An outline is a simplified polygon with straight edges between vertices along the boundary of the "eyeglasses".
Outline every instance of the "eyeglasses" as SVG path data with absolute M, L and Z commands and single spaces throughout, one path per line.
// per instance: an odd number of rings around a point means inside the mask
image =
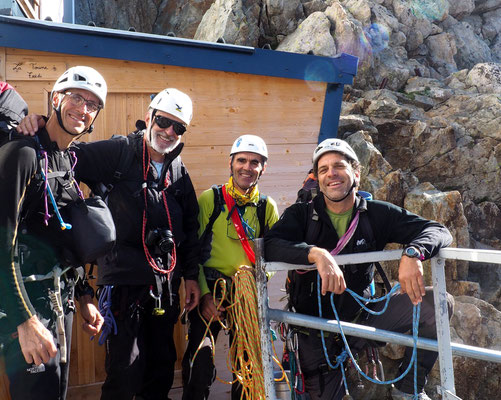
M 99 104 L 97 104 L 93 101 L 89 100 L 87 100 L 82 96 L 76 93 L 68 92 L 63 93 L 68 96 L 72 105 L 79 107 L 85 104 L 86 108 L 89 113 L 93 113 L 101 109 L 103 107 Z
M 172 126 L 174 131 L 176 135 L 180 136 L 184 134 L 186 132 L 186 128 L 182 123 L 160 115 L 156 115 L 154 119 L 155 123 L 162 129 L 166 129 Z

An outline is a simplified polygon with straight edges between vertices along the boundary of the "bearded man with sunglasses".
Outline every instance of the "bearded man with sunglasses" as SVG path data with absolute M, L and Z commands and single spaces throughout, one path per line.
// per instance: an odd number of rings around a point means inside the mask
M 78 278 L 77 266 L 69 257 L 68 251 L 73 243 L 71 233 L 79 227 L 64 223 L 59 211 L 78 198 L 79 190 L 73 176 L 73 170 L 76 160 L 70 146 L 76 138 L 92 130 L 92 125 L 106 101 L 107 87 L 104 79 L 94 68 L 78 66 L 69 69 L 60 76 L 54 85 L 50 98 L 52 113 L 36 139 L 21 137 L 14 132 L 2 133 L 4 141 L 0 153 L 0 180 L 2 187 L 0 198 L 0 307 L 5 312 L 0 312 L 0 341 L 10 385 L 9 389 L 12 400 L 61 400 L 66 398 L 69 373 L 69 357 L 74 309 L 73 296 L 80 299 L 80 311 L 84 321 L 83 330 L 92 335 L 98 333 L 103 322 L 102 317 L 92 302 L 91 288 Z
M 200 246 L 198 238 L 198 206 L 192 182 L 180 156 L 184 144 L 180 140 L 192 118 L 192 101 L 186 94 L 170 87 L 156 95 L 151 102 L 139 130 L 127 136 L 89 143 L 80 143 L 74 147 L 79 161 L 76 171 L 77 177 L 106 198 L 115 222 L 117 233 L 117 244 L 111 253 L 98 260 L 98 277 L 100 309 L 106 320 L 100 342 L 106 342 L 106 380 L 103 385 L 101 399 L 165 399 L 172 385 L 174 374 L 174 366 L 177 356 L 172 333 L 180 311 L 178 291 L 182 277 L 185 283 L 186 301 L 184 308 L 188 311 L 197 306 L 200 292 L 197 281 Z M 21 126 L 21 130 L 31 133 L 38 120 L 32 115 Z

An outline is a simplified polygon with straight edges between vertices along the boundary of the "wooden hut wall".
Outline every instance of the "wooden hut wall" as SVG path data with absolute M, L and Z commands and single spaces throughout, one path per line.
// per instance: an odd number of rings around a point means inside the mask
M 16 88 L 28 103 L 30 111 L 47 115 L 50 91 L 57 77 L 69 67 L 77 65 L 92 66 L 102 73 L 108 84 L 108 96 L 106 106 L 97 119 L 93 135 L 86 135 L 83 140 L 96 140 L 109 138 L 112 134 L 125 134 L 133 130 L 137 119 L 143 119 L 151 94 L 167 87 L 175 87 L 189 94 L 194 104 L 194 117 L 187 134 L 183 138 L 186 144 L 181 157 L 187 166 L 198 195 L 212 185 L 226 182 L 229 174 L 228 156 L 231 145 L 236 138 L 243 134 L 257 134 L 267 142 L 270 155 L 268 168 L 259 185 L 260 190 L 276 200 L 281 211 L 295 200 L 296 193 L 311 165 L 311 154 L 317 142 L 323 111 L 327 83 L 246 74 L 81 56 L 0 47 L 0 79 L 8 82 Z M 83 385 L 102 381 L 104 377 L 104 350 L 79 329 L 81 321 L 76 319 L 71 353 L 72 363 L 70 385 Z M 179 360 L 185 347 L 183 327 L 178 326 L 175 331 Z

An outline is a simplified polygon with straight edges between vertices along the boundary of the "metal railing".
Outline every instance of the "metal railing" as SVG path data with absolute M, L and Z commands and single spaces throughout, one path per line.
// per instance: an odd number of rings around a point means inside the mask
M 441 380 L 440 391 L 444 400 L 460 399 L 456 395 L 454 381 L 454 374 L 452 356 L 463 356 L 491 362 L 501 363 L 501 351 L 487 349 L 455 343 L 451 343 L 449 320 L 447 309 L 446 284 L 444 267 L 446 259 L 450 259 L 497 264 L 501 264 L 501 251 L 446 248 L 440 250 L 437 256 L 431 259 L 431 264 L 437 331 L 437 340 L 418 338 L 417 347 L 422 349 L 438 351 Z M 270 321 L 284 322 L 293 325 L 313 328 L 336 333 L 340 332 L 339 323 L 335 320 L 331 320 L 269 308 L 266 272 L 285 270 L 304 269 L 312 269 L 311 265 L 297 265 L 278 262 L 265 262 L 263 257 L 264 251 L 264 244 L 262 239 L 255 239 L 256 257 L 256 279 L 263 362 L 263 369 L 266 400 L 276 400 L 272 356 L 272 347 L 270 339 Z M 412 336 L 406 335 L 362 325 L 345 322 L 340 323 L 345 334 L 374 340 L 408 346 L 413 346 Z M 338 255 L 333 257 L 339 265 L 345 265 L 396 260 L 400 259 L 403 250 L 385 251 Z

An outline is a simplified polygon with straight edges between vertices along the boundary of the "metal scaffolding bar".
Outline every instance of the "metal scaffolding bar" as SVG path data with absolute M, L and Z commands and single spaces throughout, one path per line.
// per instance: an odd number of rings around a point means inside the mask
M 501 363 L 501 351 L 487 349 L 455 343 L 451 343 L 444 267 L 445 259 L 449 259 L 501 264 L 501 251 L 445 248 L 440 250 L 437 256 L 431 260 L 437 330 L 437 340 L 418 338 L 417 347 L 422 349 L 438 351 L 441 377 L 441 385 L 440 390 L 444 399 L 452 400 L 459 399 L 455 393 L 453 364 L 451 355 L 462 356 L 492 362 Z M 261 329 L 263 352 L 263 371 L 265 375 L 266 398 L 274 400 L 276 397 L 273 376 L 273 368 L 271 354 L 271 344 L 269 338 L 269 326 L 270 320 L 332 332 L 340 333 L 339 324 L 346 335 L 361 337 L 373 340 L 409 346 L 413 346 L 413 340 L 411 336 L 346 322 L 341 322 L 268 308 L 267 290 L 259 287 L 266 287 L 266 271 L 273 271 L 303 269 L 315 269 L 313 265 L 296 265 L 279 262 L 265 263 L 263 259 L 264 252 L 262 239 L 255 239 L 257 263 L 256 264 L 259 312 L 264 314 L 260 319 L 262 323 Z M 346 266 L 369 262 L 398 260 L 401 256 L 402 250 L 386 251 L 339 255 L 334 258 L 338 264 Z

